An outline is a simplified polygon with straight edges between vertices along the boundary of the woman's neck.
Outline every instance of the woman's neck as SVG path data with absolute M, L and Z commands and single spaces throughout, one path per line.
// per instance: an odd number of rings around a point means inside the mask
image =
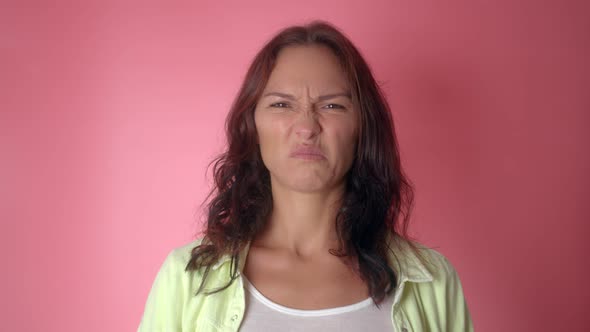
M 291 251 L 295 254 L 302 256 L 313 255 L 317 253 L 324 253 L 331 249 L 339 249 L 339 244 L 335 222 L 337 214 L 342 204 L 344 186 L 325 192 L 302 193 L 273 186 L 273 209 L 262 232 L 256 238 L 255 245 L 258 245 Z

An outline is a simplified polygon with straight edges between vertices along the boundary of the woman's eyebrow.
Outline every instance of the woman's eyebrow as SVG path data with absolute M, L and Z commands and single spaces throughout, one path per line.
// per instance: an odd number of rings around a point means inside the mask
M 338 97 L 346 97 L 350 99 L 351 99 L 351 94 L 347 92 L 341 92 L 343 93 L 326 94 L 328 95 L 319 96 L 318 99 L 319 101 L 323 101 L 331 99 Z
M 291 100 L 295 100 L 296 99 L 293 95 L 277 92 L 269 92 L 265 94 L 264 93 L 263 97 L 272 96 L 276 96 L 287 99 Z
M 350 99 L 351 99 L 351 94 L 347 92 L 340 92 L 342 93 L 338 93 L 323 95 L 318 97 L 318 101 L 323 101 L 331 99 L 338 97 L 346 97 Z M 292 100 L 296 100 L 296 97 L 290 94 L 283 93 L 277 92 L 268 92 L 263 95 L 263 97 L 272 96 L 276 96 L 287 99 Z

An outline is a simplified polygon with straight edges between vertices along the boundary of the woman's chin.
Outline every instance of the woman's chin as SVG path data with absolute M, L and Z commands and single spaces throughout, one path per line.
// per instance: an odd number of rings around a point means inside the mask
M 289 190 L 302 193 L 315 193 L 319 192 L 326 191 L 328 187 L 327 183 L 316 178 L 312 179 L 295 179 L 289 182 L 290 183 L 286 186 Z

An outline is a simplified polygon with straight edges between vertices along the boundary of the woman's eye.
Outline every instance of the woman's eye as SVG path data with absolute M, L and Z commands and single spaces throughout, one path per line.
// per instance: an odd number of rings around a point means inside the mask
M 322 108 L 333 109 L 344 109 L 345 107 L 341 105 L 337 104 L 330 104 L 326 105 Z
M 285 108 L 290 106 L 286 103 L 282 102 L 276 102 L 278 103 L 274 103 L 270 105 L 270 107 Z

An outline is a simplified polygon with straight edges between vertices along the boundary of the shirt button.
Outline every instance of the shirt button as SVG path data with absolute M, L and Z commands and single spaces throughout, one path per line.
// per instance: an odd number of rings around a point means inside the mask
M 238 315 L 236 314 L 231 317 L 231 321 L 234 322 L 238 319 Z

